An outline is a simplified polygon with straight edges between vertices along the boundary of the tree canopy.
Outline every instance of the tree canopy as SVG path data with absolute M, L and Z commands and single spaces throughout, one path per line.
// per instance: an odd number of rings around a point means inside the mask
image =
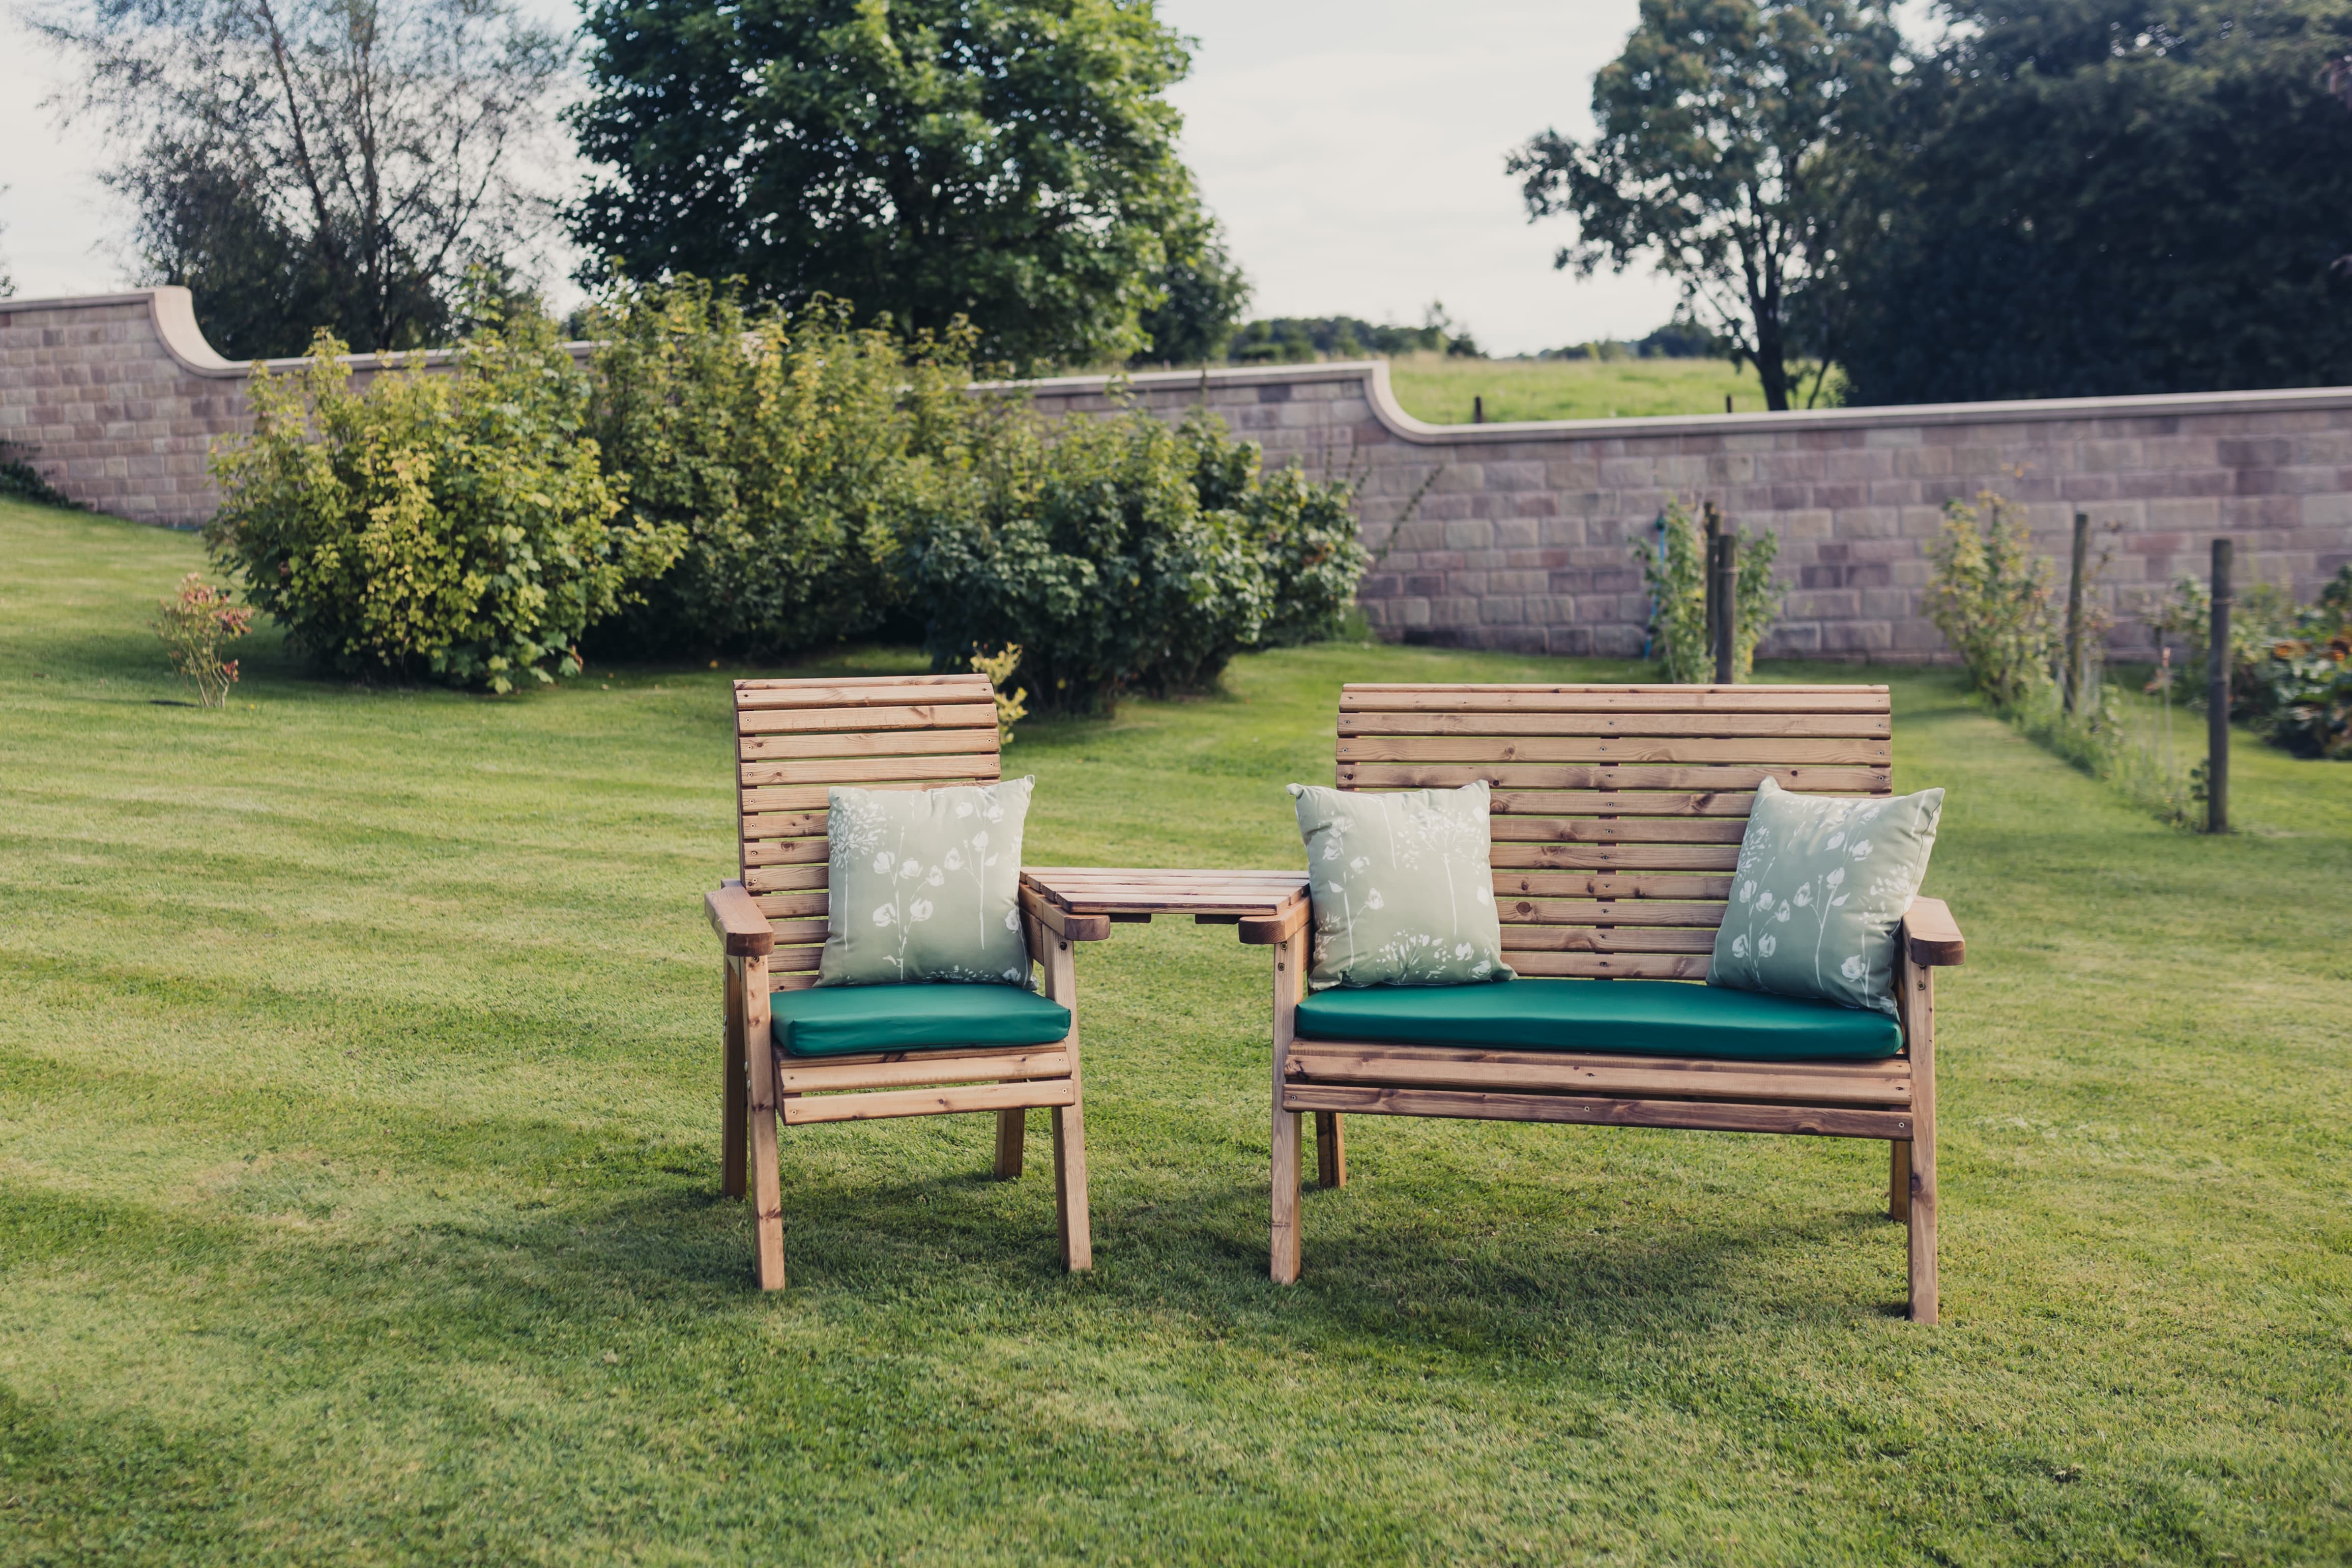
M 1146 349 L 1143 316 L 1164 303 L 1171 237 L 1192 232 L 1200 205 L 1174 147 L 1181 120 L 1163 94 L 1189 68 L 1187 50 L 1145 0 L 595 0 L 586 11 L 592 95 L 575 113 L 581 150 L 602 172 L 573 214 L 575 235 L 595 261 L 648 279 L 678 273 L 741 278 L 752 295 L 797 310 L 822 294 L 853 301 L 862 320 L 886 315 L 902 330 L 944 331 L 961 316 L 979 329 L 982 354 L 1024 367 L 1124 358 Z
M 1855 319 L 1843 354 L 1853 401 L 1894 403 L 2191 391 L 2339 383 L 2352 376 L 2352 284 L 2337 263 L 2352 247 L 2352 121 L 2328 67 L 2352 48 L 2352 8 L 2338 0 L 2003 0 L 1955 7 L 1956 28 L 1919 65 L 1903 95 L 1874 202 L 1880 231 L 1853 268 Z
M 530 230 L 538 201 L 519 160 L 544 128 L 543 105 L 563 71 L 570 47 L 562 36 L 524 19 L 513 0 L 57 0 L 31 13 L 40 32 L 78 59 L 83 73 L 68 110 L 101 120 L 122 152 L 107 178 L 131 204 L 146 279 L 190 286 L 200 324 L 215 345 L 240 357 L 299 353 L 321 326 L 364 352 L 433 343 L 451 326 L 469 267 L 503 264 Z
M 1902 41 L 1881 6 L 1857 0 L 1642 0 L 1640 18 L 1621 56 L 1595 75 L 1591 108 L 1600 133 L 1588 144 L 1547 130 L 1510 157 L 1531 218 L 1568 216 L 1579 231 L 1555 262 L 1583 276 L 1646 260 L 1682 286 L 1686 302 L 1701 311 L 1740 355 L 1755 361 L 1769 408 L 1789 406 L 1791 361 L 1804 354 L 1823 363 L 1838 354 L 1844 300 L 1839 273 L 1850 246 L 1859 178 L 1867 169 L 1895 87 Z

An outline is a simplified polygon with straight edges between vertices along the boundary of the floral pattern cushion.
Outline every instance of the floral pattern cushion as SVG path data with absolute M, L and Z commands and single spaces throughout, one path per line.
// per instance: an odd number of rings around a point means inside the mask
M 1922 883 L 1936 838 L 1944 793 L 1940 788 L 1893 798 L 1854 798 L 1791 793 L 1768 777 L 1759 784 L 1740 849 L 1725 920 L 1717 931 L 1707 984 L 1894 1013 L 1895 931 Z
M 1488 785 L 1481 782 L 1458 789 L 1371 793 L 1290 784 L 1308 861 L 1312 915 L 1310 988 L 1386 984 L 1439 985 L 1511 978 L 1514 973 L 1502 963 L 1500 924 L 1494 900 L 1490 865 Z
M 1017 909 L 1022 839 L 1034 777 L 926 790 L 875 791 L 838 786 L 828 791 L 828 934 L 820 957 L 819 985 L 849 985 L 924 981 L 988 982 L 1033 987 L 1031 963 Z

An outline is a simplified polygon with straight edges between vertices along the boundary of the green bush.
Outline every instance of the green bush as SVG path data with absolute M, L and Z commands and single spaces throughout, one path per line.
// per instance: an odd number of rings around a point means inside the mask
M 1956 499 L 1947 503 L 1944 536 L 1929 550 L 1935 571 L 1930 595 L 1930 617 L 1961 659 L 1971 685 L 2004 711 L 2018 706 L 2037 687 L 2053 682 L 2053 667 L 2062 656 L 2061 635 L 2051 611 L 2054 565 L 2033 551 L 2031 531 L 2022 510 L 1989 489 L 1971 506 Z
M 215 555 L 243 580 L 247 599 L 282 623 L 296 647 L 323 666 L 352 676 L 431 679 L 506 692 L 523 680 L 547 681 L 579 670 L 576 642 L 585 626 L 614 611 L 634 584 L 661 572 L 677 553 L 676 531 L 645 523 L 616 527 L 625 479 L 603 472 L 596 445 L 583 434 L 587 385 L 550 322 L 533 312 L 502 324 L 492 310 L 460 347 L 454 373 L 428 375 L 418 363 L 383 372 L 363 395 L 351 391 L 342 344 L 322 330 L 301 373 L 281 379 L 257 366 L 249 386 L 256 419 L 250 437 L 215 452 L 211 466 L 225 500 L 206 535 Z
M 1215 418 L 1197 413 L 1174 428 L 1138 409 L 1110 421 L 1079 416 L 1054 426 L 1007 406 L 992 413 L 974 510 L 945 518 L 910 547 L 910 574 L 929 618 L 926 644 L 939 668 L 959 668 L 975 651 L 1017 643 L 1024 650 L 1019 677 L 1042 711 L 1107 711 L 1124 692 L 1204 688 L 1241 649 L 1334 636 L 1366 563 L 1345 485 L 1313 483 L 1293 469 L 1264 477 L 1255 444 L 1234 442 Z
M 2232 605 L 2230 695 L 2232 719 L 2248 723 L 2263 737 L 2302 757 L 2352 758 L 2352 566 L 2346 566 L 2309 606 L 2295 606 L 2291 592 L 2279 584 L 2255 584 L 2238 591 Z M 2150 609 L 2148 623 L 2160 634 L 2179 635 L 2187 642 L 2195 700 L 2202 700 L 2210 637 L 2210 593 L 2204 584 L 2185 577 L 2176 582 L 2170 599 Z
M 591 427 L 612 467 L 629 475 L 629 510 L 640 528 L 677 531 L 685 542 L 678 563 L 599 637 L 634 653 L 717 653 L 766 658 L 871 632 L 906 601 L 905 550 L 940 514 L 970 506 L 971 444 L 982 436 L 981 411 L 969 393 L 971 334 L 963 329 L 907 343 L 885 330 L 854 328 L 847 305 L 824 300 L 797 316 L 743 306 L 731 289 L 682 277 L 667 286 L 623 285 L 591 311 L 586 329 L 598 339 Z
M 1637 540 L 1634 547 L 1653 604 L 1650 631 L 1654 653 L 1669 683 L 1708 684 L 1714 679 L 1715 654 L 1706 636 L 1706 540 L 1703 527 L 1678 499 L 1670 500 L 1661 517 L 1659 541 Z M 1734 679 L 1746 679 L 1752 674 L 1755 650 L 1778 619 L 1780 585 L 1771 574 L 1777 556 L 1777 538 L 1767 531 L 1740 534 L 1735 594 Z

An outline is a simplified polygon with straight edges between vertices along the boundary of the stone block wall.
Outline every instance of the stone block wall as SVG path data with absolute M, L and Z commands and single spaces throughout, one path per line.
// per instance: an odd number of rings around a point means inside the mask
M 1670 497 L 1716 501 L 1737 526 L 1776 535 L 1784 611 L 1766 653 L 1895 662 L 1947 657 L 1922 604 L 1945 500 L 1993 488 L 2025 505 L 2045 549 L 2063 560 L 2074 511 L 2087 512 L 2112 554 L 2098 592 L 2119 623 L 2112 641 L 2125 653 L 2149 646 L 2133 611 L 2177 575 L 2204 576 L 2210 538 L 2235 539 L 2241 579 L 2284 582 L 2305 599 L 2352 556 L 2352 388 L 1433 427 L 1402 412 L 1378 362 L 1063 378 L 1029 384 L 1041 408 L 1109 416 L 1128 399 L 1170 417 L 1202 403 L 1281 461 L 1358 484 L 1367 542 L 1379 557 L 1360 595 L 1373 626 L 1390 638 L 1562 654 L 1638 654 L 1649 607 L 1631 548 Z M 129 518 L 183 525 L 202 521 L 215 505 L 205 466 L 209 443 L 248 428 L 247 364 L 222 360 L 200 336 L 185 290 L 163 289 L 86 299 L 0 301 L 0 438 L 27 447 L 50 483 L 91 506 Z M 363 355 L 352 362 L 362 379 L 381 363 Z

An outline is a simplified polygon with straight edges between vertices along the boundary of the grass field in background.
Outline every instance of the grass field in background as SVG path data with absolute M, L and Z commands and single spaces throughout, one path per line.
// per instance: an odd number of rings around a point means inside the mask
M 1762 1563 L 2322 1563 L 2352 1557 L 2352 771 L 2243 744 L 2233 765 L 2243 835 L 2214 841 L 2165 828 L 2021 741 L 1937 672 L 1890 673 L 1898 787 L 1950 789 L 1929 884 L 1968 932 L 1968 965 L 1939 977 L 1944 1325 L 1905 1323 L 1903 1229 L 1885 1219 L 1882 1145 L 1667 1131 L 1355 1119 L 1349 1188 L 1304 1194 L 1302 1283 L 1265 1280 L 1268 959 L 1222 927 L 1129 926 L 1079 958 L 1097 1269 L 1059 1272 L 1040 1117 L 1025 1181 L 988 1182 L 988 1117 L 794 1130 L 782 1146 L 790 1291 L 754 1291 L 746 1208 L 718 1199 L 719 968 L 698 895 L 731 868 L 730 670 L 620 669 L 517 700 L 307 679 L 261 635 L 227 712 L 184 707 L 146 626 L 155 599 L 200 560 L 189 537 L 0 502 L 0 1563 L 1416 1562 Z M 1027 856 L 1044 863 L 1291 865 L 1299 853 L 1284 781 L 1330 777 L 1335 690 L 1343 679 L 1627 679 L 1625 665 L 1331 645 L 1242 659 L 1217 697 L 1127 705 L 1115 721 L 1024 726 L 1007 765 L 1039 776 Z M 887 649 L 805 668 L 907 668 Z M 1855 670 L 1767 666 L 1765 679 L 1853 679 Z
M 1471 423 L 1474 396 L 1483 395 L 1487 422 L 1721 414 L 1726 395 L 1733 396 L 1735 411 L 1759 413 L 1766 407 L 1755 369 L 1714 360 L 1478 360 L 1421 353 L 1390 361 L 1391 384 L 1401 405 L 1412 416 L 1433 424 Z

